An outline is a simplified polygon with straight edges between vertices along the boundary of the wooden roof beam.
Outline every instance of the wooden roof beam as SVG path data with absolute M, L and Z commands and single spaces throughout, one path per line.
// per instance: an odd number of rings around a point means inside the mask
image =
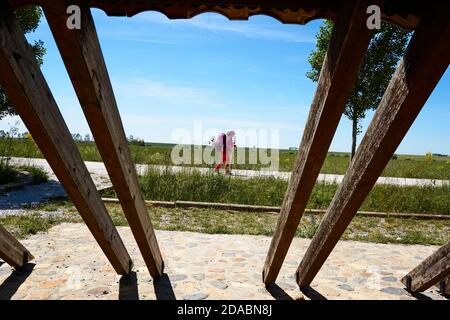
M 0 224 L 0 258 L 10 265 L 16 268 L 20 268 L 30 261 L 34 259 L 33 255 L 13 236 L 4 228 Z
M 66 26 L 67 17 L 65 3 L 51 1 L 44 9 L 45 15 L 57 44 L 94 138 L 132 231 L 148 268 L 153 277 L 160 277 L 163 272 L 164 264 L 153 228 L 139 184 L 138 177 L 131 156 L 111 83 L 89 7 L 81 6 L 81 30 L 69 30 Z
M 344 0 L 220 0 L 174 0 L 170 1 L 164 0 L 72 0 L 68 4 L 86 3 L 92 8 L 102 9 L 108 16 L 125 16 L 130 17 L 145 11 L 156 11 L 165 15 L 170 19 L 188 19 L 205 12 L 214 12 L 225 16 L 231 20 L 246 20 L 253 15 L 265 15 L 273 17 L 282 23 L 297 24 L 305 24 L 316 19 L 329 19 L 333 20 L 337 18 L 339 4 Z M 397 0 L 386 0 L 385 9 L 382 13 L 382 19 L 395 24 L 407 30 L 415 29 L 422 15 L 429 3 L 425 1 Z M 27 5 L 43 5 L 49 2 L 65 2 L 62 0 L 8 0 L 14 9 Z
M 408 291 L 415 292 L 422 292 L 429 288 L 450 274 L 450 240 L 448 243 L 440 248 L 427 258 L 404 277 L 401 280 L 406 287 Z M 446 288 L 445 282 L 442 287 Z M 445 289 L 442 291 L 445 293 Z
M 83 161 L 44 77 L 36 61 L 28 43 L 17 22 L 13 12 L 6 1 L 0 1 L 0 82 L 15 109 L 20 116 L 64 188 L 83 218 L 91 232 L 105 253 L 117 273 L 126 274 L 130 271 L 132 263 L 131 259 L 97 191 L 93 181 Z
M 405 55 L 391 80 L 372 121 L 342 182 L 333 200 L 301 262 L 297 271 L 297 281 L 300 287 L 309 286 L 342 235 L 404 137 L 435 87 L 446 70 L 450 61 L 450 21 L 447 14 L 450 9 L 449 1 L 431 4 L 426 16 L 421 21 L 409 44 Z
M 372 33 L 366 26 L 367 15 L 366 10 L 367 6 L 366 1 L 349 2 L 345 1 L 335 25 L 328 50 L 324 62 L 300 146 L 278 221 L 265 264 L 263 272 L 263 280 L 265 284 L 273 283 L 276 279 L 298 226 L 326 156 L 345 107 L 346 100 L 351 91 L 364 56 L 367 50 Z

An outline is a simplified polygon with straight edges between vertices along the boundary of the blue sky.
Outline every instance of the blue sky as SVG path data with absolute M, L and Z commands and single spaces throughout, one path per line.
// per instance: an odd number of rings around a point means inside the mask
M 94 9 L 93 13 L 105 58 L 127 134 L 157 142 L 174 142 L 174 130 L 181 129 L 192 131 L 196 123 L 202 121 L 203 130 L 253 129 L 257 130 L 278 129 L 280 147 L 298 147 L 316 85 L 304 76 L 309 67 L 307 57 L 314 48 L 315 35 L 321 22 L 314 21 L 305 26 L 284 25 L 270 17 L 260 16 L 253 17 L 248 21 L 232 21 L 213 13 L 203 14 L 190 20 L 169 20 L 160 13 L 153 12 L 143 13 L 131 18 L 108 17 L 101 11 Z M 448 70 L 399 148 L 398 153 L 423 154 L 429 151 L 450 154 L 450 144 L 447 140 L 450 136 L 450 72 Z M 42 39 L 47 49 L 43 71 L 71 131 L 85 134 L 90 132 L 45 19 L 29 40 Z M 331 147 L 331 151 L 350 151 L 351 123 L 343 116 Z M 16 119 L 6 118 L 0 121 L 0 129 L 5 130 Z M 364 131 L 373 116 L 370 112 L 363 124 Z M 207 143 L 205 136 L 194 143 Z M 241 145 L 248 144 L 237 136 L 237 142 Z

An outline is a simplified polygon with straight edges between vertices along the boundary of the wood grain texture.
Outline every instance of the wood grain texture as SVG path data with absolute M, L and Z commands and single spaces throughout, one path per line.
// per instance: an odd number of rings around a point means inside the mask
M 30 261 L 34 259 L 33 255 L 13 236 L 3 227 L 0 224 L 0 258 L 10 265 L 16 268 L 20 268 L 21 267 Z
M 339 4 L 344 1 L 338 0 L 220 0 L 174 0 L 170 1 L 164 0 L 71 0 L 70 4 L 86 2 L 90 7 L 100 8 L 109 16 L 125 16 L 130 17 L 145 11 L 157 11 L 172 19 L 188 19 L 203 13 L 212 12 L 220 14 L 231 20 L 246 20 L 255 15 L 266 15 L 278 20 L 283 23 L 294 24 L 304 24 L 317 19 L 336 19 L 339 11 Z M 386 0 L 386 6 L 382 13 L 382 19 L 398 25 L 403 28 L 411 30 L 416 27 L 425 9 L 428 5 L 428 1 L 394 0 Z M 9 0 L 13 6 L 20 7 L 29 4 L 36 4 L 41 5 L 49 0 Z M 64 0 L 50 0 L 55 3 L 66 1 Z M 354 0 L 343 0 L 348 3 Z
M 448 276 L 439 282 L 439 287 L 441 294 L 445 295 L 446 296 L 450 296 L 450 275 Z
M 450 275 L 450 240 L 448 243 L 440 248 L 421 263 L 404 277 L 401 280 L 408 290 L 412 292 L 420 292 L 429 288 L 441 280 L 445 280 L 444 278 Z
M 335 246 L 390 159 L 409 129 L 425 103 L 447 68 L 450 60 L 450 20 L 448 19 L 449 3 L 431 6 L 426 16 L 421 22 L 411 40 L 404 57 L 400 63 L 387 89 L 375 115 L 340 186 L 333 199 L 297 271 L 297 281 L 301 288 L 310 284 Z
M 0 82 L 13 105 L 56 175 L 86 223 L 91 232 L 118 274 L 128 274 L 132 264 L 131 259 L 97 191 L 93 181 L 82 159 L 43 75 L 17 22 L 11 9 L 4 0 L 0 4 Z
M 139 184 L 138 177 L 131 156 L 111 83 L 89 7 L 82 5 L 82 26 L 81 30 L 70 30 L 65 27 L 67 16 L 64 3 L 56 4 L 51 0 L 44 8 L 45 15 L 57 44 L 98 148 L 133 234 L 152 277 L 160 277 L 163 272 L 164 264 L 153 228 Z
M 317 87 L 299 149 L 275 231 L 266 260 L 263 272 L 263 280 L 265 284 L 274 283 L 277 277 L 313 189 L 345 107 L 346 101 L 351 90 L 370 40 L 372 33 L 366 26 L 366 16 L 367 1 L 362 1 L 344 2 L 334 29 L 318 82 Z

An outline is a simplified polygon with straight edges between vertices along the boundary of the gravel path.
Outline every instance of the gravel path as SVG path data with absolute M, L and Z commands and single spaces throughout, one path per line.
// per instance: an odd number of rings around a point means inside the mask
M 406 292 L 399 279 L 435 250 L 437 246 L 407 245 L 390 245 L 345 241 L 340 241 L 312 284 L 312 289 L 302 294 L 295 283 L 294 274 L 300 260 L 311 240 L 295 238 L 275 287 L 268 292 L 261 282 L 261 272 L 270 241 L 270 237 L 242 235 L 211 235 L 187 232 L 156 231 L 166 265 L 166 276 L 156 283 L 151 278 L 128 227 L 118 227 L 119 231 L 134 262 L 134 273 L 129 277 L 121 277 L 116 274 L 84 224 L 61 224 L 50 229 L 48 233 L 41 233 L 30 237 L 22 242 L 36 258 L 24 271 L 15 272 L 6 264 L 0 263 L 0 299 L 165 299 L 375 299 L 404 300 L 415 299 L 443 299 L 434 287 L 415 297 Z
M 49 175 L 49 180 L 48 182 L 36 185 L 28 185 L 22 188 L 0 194 L 0 216 L 11 215 L 19 215 L 24 212 L 23 207 L 36 205 L 52 198 L 62 197 L 66 196 L 65 190 L 59 182 L 45 159 L 36 159 L 12 158 L 10 162 L 13 165 L 30 166 L 28 165 L 38 166 L 45 170 Z M 97 163 L 93 162 L 87 166 L 97 188 L 98 189 L 104 189 L 112 186 L 103 163 Z
M 380 177 L 377 182 L 377 184 L 383 184 L 403 186 L 437 186 L 448 185 L 450 184 L 450 180 L 420 179 L 406 178 Z M 108 175 L 103 163 L 86 161 L 86 165 L 93 178 L 97 184 L 110 184 Z M 286 180 L 290 179 L 290 172 L 280 172 L 249 170 L 233 170 L 233 175 L 239 177 L 247 177 L 270 176 Z M 30 163 L 42 167 L 50 173 L 53 174 L 50 167 L 45 159 L 37 159 L 11 158 L 11 164 L 26 164 Z M 344 175 L 326 174 L 320 174 L 317 180 L 330 183 L 341 183 L 343 179 Z M 171 171 L 178 172 L 184 170 L 194 170 L 199 171 L 204 174 L 211 172 L 211 169 L 207 168 L 194 168 L 175 166 L 171 166 Z M 145 165 L 138 165 L 136 166 L 139 174 L 143 174 L 149 166 Z M 159 166 L 155 165 L 151 167 L 161 170 L 165 170 L 166 166 Z
M 43 202 L 50 198 L 60 197 L 65 196 L 65 192 L 45 159 L 11 158 L 10 163 L 14 165 L 30 165 L 39 166 L 49 173 L 50 181 L 46 183 L 37 185 L 29 185 L 22 189 L 9 192 L 0 195 L 0 216 L 8 214 L 11 214 L 12 210 L 17 210 L 24 207 Z M 413 179 L 405 178 L 380 177 L 377 183 L 404 186 L 441 186 L 445 184 L 450 184 L 450 180 Z M 112 186 L 106 168 L 102 162 L 88 162 L 85 163 L 98 189 L 104 189 Z M 247 178 L 261 176 L 271 176 L 287 180 L 291 177 L 289 172 L 278 172 L 247 170 L 234 170 L 233 175 L 237 177 Z M 343 175 L 321 174 L 317 180 L 329 183 L 340 183 L 344 177 Z M 195 168 L 172 166 L 170 169 L 175 172 L 179 172 L 185 170 L 193 170 L 198 171 L 204 174 L 211 172 L 209 168 Z M 137 165 L 136 167 L 139 174 L 144 174 L 149 166 L 145 165 Z M 167 168 L 164 166 L 156 166 L 151 166 L 161 171 Z

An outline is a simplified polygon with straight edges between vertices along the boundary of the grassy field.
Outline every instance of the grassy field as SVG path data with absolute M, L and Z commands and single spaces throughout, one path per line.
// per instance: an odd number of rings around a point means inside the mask
M 426 156 L 412 155 L 399 155 L 389 162 L 382 175 L 390 177 L 441 179 L 450 180 L 450 158 L 442 156 L 434 156 L 428 159 Z M 146 143 L 145 145 L 131 144 L 130 147 L 134 163 L 145 164 L 172 165 L 171 152 L 173 145 L 156 143 Z M 0 139 L 0 156 L 7 156 L 42 158 L 42 155 L 32 140 L 22 139 Z M 350 160 L 350 155 L 346 153 L 330 152 L 327 157 L 321 171 L 322 173 L 335 174 L 344 174 L 348 167 Z M 101 161 L 100 155 L 95 144 L 86 142 L 78 142 L 77 145 L 84 160 L 89 161 Z M 297 151 L 289 150 L 280 150 L 280 171 L 288 171 L 292 170 Z M 265 166 L 258 164 L 237 164 L 232 167 L 239 169 L 259 169 Z M 245 149 L 246 154 L 248 159 L 249 149 Z M 209 165 L 203 164 L 199 166 L 207 166 Z
M 202 175 L 198 173 L 192 173 L 184 172 L 176 173 L 166 170 L 162 173 L 150 168 L 145 175 L 140 177 L 141 185 L 145 198 L 149 200 L 174 201 L 176 200 L 244 204 L 254 205 L 281 206 L 287 186 L 287 182 L 280 179 L 263 177 L 259 178 L 243 179 L 217 174 Z M 368 211 L 410 213 L 450 214 L 450 185 L 439 187 L 405 187 L 386 185 L 376 185 L 362 205 L 361 210 Z M 315 186 L 307 208 L 320 209 L 327 209 L 336 191 L 338 186 L 334 184 L 319 183 Z M 103 195 L 115 197 L 114 192 L 108 191 Z
M 0 185 L 2 184 L 6 184 L 15 181 L 16 178 L 18 174 L 18 171 L 14 168 L 10 166 L 2 161 L 0 161 Z
M 14 167 L 8 164 L 7 162 L 0 160 L 0 185 L 6 184 L 14 182 L 19 178 L 19 174 L 23 174 L 30 175 L 32 179 L 31 182 L 33 184 L 39 184 L 48 181 L 48 173 L 41 168 L 32 166 L 26 166 Z
M 178 231 L 188 231 L 211 234 L 243 234 L 272 236 L 277 220 L 277 214 L 242 212 L 237 213 L 219 210 L 206 209 L 159 208 L 155 207 L 148 210 L 155 228 L 159 230 Z M 356 216 L 346 231 L 342 239 L 381 243 L 420 244 L 431 245 L 441 245 L 447 243 L 450 230 L 450 224 L 446 221 L 438 221 L 430 220 L 422 221 L 407 219 L 361 217 Z M 81 218 L 70 202 L 53 202 L 36 208 L 34 212 L 21 216 L 0 217 L 0 223 L 17 237 L 21 238 L 40 232 L 44 232 L 53 226 L 65 222 L 82 222 Z M 296 234 L 297 237 L 312 238 L 320 223 L 322 216 L 318 215 L 305 215 L 301 222 Z M 129 226 L 120 206 L 111 204 L 107 208 L 113 219 L 114 224 L 118 226 Z M 46 210 L 47 215 L 42 217 L 39 213 Z M 59 212 L 53 215 L 48 214 L 53 212 Z

